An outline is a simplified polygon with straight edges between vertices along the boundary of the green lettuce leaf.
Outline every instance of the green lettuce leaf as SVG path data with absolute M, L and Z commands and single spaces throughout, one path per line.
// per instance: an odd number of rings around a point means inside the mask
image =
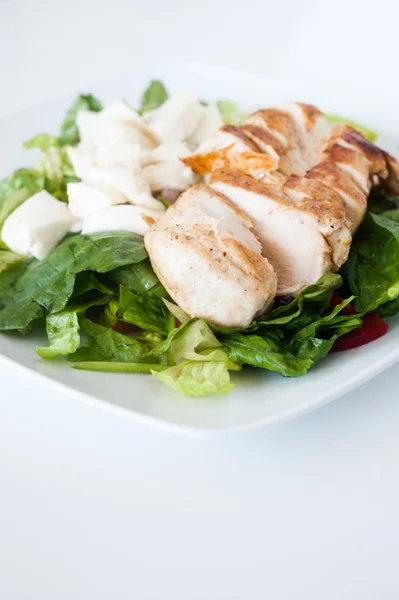
M 241 111 L 237 102 L 231 101 L 222 100 L 217 102 L 217 106 L 222 117 L 224 124 L 229 125 L 241 125 L 244 121 L 248 115 Z
M 74 145 L 78 143 L 79 139 L 79 131 L 76 122 L 76 118 L 79 111 L 84 110 L 88 110 L 96 112 L 100 112 L 103 108 L 102 104 L 95 96 L 89 95 L 80 95 L 74 102 L 68 111 L 64 120 L 61 126 L 59 141 L 61 146 L 68 145 Z
M 81 362 L 76 362 L 73 364 L 73 368 L 81 370 L 126 373 L 152 373 L 156 371 L 161 371 L 167 369 L 167 365 L 148 363 L 115 362 L 103 361 L 85 361 Z
M 337 274 L 329 274 L 320 278 L 316 284 L 309 286 L 299 294 L 293 301 L 286 305 L 283 305 L 265 314 L 263 318 L 259 321 L 259 326 L 279 326 L 291 324 L 293 328 L 297 328 L 305 320 L 312 320 L 314 315 L 320 315 L 324 310 L 330 306 L 331 297 L 342 284 L 342 277 Z M 306 314 L 305 319 L 300 320 L 302 313 Z
M 302 375 L 306 373 L 313 363 L 310 359 L 304 358 L 298 358 L 285 349 L 283 345 L 278 343 L 273 335 L 265 335 L 261 336 L 252 334 L 248 335 L 236 334 L 224 340 L 223 345 L 226 350 L 229 357 L 232 361 L 244 363 L 261 368 L 279 372 L 283 375 L 292 377 Z
M 35 136 L 30 140 L 24 143 L 25 148 L 39 148 L 42 152 L 41 157 L 35 169 L 43 176 L 43 188 L 60 200 L 67 201 L 66 189 L 69 182 L 78 181 L 71 163 L 67 154 L 66 148 L 60 147 L 60 143 L 59 139 L 51 135 L 43 133 Z
M 7 250 L 0 250 L 0 272 L 4 271 L 10 268 L 16 264 L 24 260 L 24 258 L 17 254 L 11 251 Z
M 53 314 L 64 309 L 74 290 L 76 274 L 86 271 L 94 271 L 104 273 L 123 265 L 141 261 L 147 257 L 142 237 L 124 232 L 106 232 L 85 236 L 79 234 L 67 236 L 45 259 L 40 261 L 35 259 L 21 263 L 0 274 L 0 330 L 24 329 L 34 320 L 42 316 L 45 310 Z
M 10 176 L 4 179 L 0 183 L 0 238 L 2 228 L 7 217 L 20 205 L 31 196 L 45 188 L 45 178 L 41 172 L 36 169 L 18 169 Z M 0 242 L 1 247 L 5 247 L 4 243 Z
M 161 298 L 155 295 L 145 294 L 136 294 L 121 285 L 120 290 L 118 316 L 124 321 L 132 324 L 144 330 L 167 335 L 168 331 L 169 313 Z
M 211 393 L 222 394 L 226 394 L 234 387 L 230 379 L 229 370 L 239 370 L 241 367 L 228 360 L 226 355 L 225 360 L 199 361 L 183 361 L 178 365 L 159 372 L 152 370 L 152 374 L 160 381 L 174 390 L 184 395 L 191 396 L 200 396 Z
M 46 133 L 42 133 L 36 135 L 28 141 L 24 142 L 23 146 L 27 149 L 37 148 L 43 151 L 43 152 L 47 151 L 51 147 L 55 147 L 59 146 L 59 139 L 56 137 Z
M 46 321 L 46 329 L 49 341 L 49 347 L 37 347 L 36 352 L 41 358 L 50 359 L 58 355 L 65 355 L 73 353 L 77 350 L 80 344 L 79 325 L 78 316 L 76 312 L 64 311 L 63 312 L 47 316 Z
M 352 294 L 356 296 L 355 306 L 358 312 L 363 313 L 373 311 L 383 304 L 395 300 L 399 295 L 399 224 L 384 216 L 368 213 L 353 240 L 349 257 L 344 269 L 345 280 Z
M 374 143 L 378 136 L 377 132 L 373 130 L 350 119 L 344 118 L 337 115 L 327 114 L 326 117 L 329 123 L 333 126 L 340 124 L 347 124 L 361 132 L 370 142 Z
M 152 268 L 149 259 L 140 262 L 118 268 L 114 270 L 107 275 L 107 279 L 118 285 L 122 285 L 133 292 L 140 294 L 151 291 L 163 295 L 160 291 L 161 286 Z
M 151 351 L 151 354 L 160 357 L 166 353 L 170 352 L 170 356 L 175 364 L 184 359 L 196 360 L 200 352 L 209 349 L 221 347 L 221 343 L 216 338 L 208 324 L 202 319 L 190 319 L 171 331 L 166 340 L 164 340 Z
M 159 362 L 155 357 L 148 361 L 149 346 L 141 341 L 116 332 L 109 328 L 104 327 L 85 318 L 80 318 L 80 325 L 88 339 L 87 344 L 75 352 L 70 358 L 73 362 L 90 361 L 104 361 L 127 362 L 133 363 L 142 362 L 148 363 L 152 362 L 156 363 Z
M 143 94 L 141 104 L 141 108 L 139 109 L 139 113 L 142 114 L 151 110 L 157 109 L 159 107 L 168 99 L 168 94 L 166 89 L 162 82 L 157 80 L 153 80 Z
M 91 307 L 104 305 L 108 300 L 108 296 L 104 296 L 77 306 L 72 306 L 65 310 L 55 314 L 49 314 L 46 318 L 46 329 L 48 338 L 50 343 L 49 347 L 37 347 L 36 352 L 41 358 L 50 359 L 58 355 L 64 355 L 73 354 L 78 348 L 80 344 L 79 323 L 79 315 L 83 314 Z
M 112 297 L 106 305 L 103 312 L 100 316 L 99 324 L 105 327 L 111 328 L 117 323 L 118 319 L 117 315 L 119 307 L 119 299 Z

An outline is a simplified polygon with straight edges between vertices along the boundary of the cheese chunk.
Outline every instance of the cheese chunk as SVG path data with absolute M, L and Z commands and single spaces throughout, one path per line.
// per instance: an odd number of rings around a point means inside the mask
M 113 205 L 123 204 L 128 202 L 127 198 L 118 190 L 114 187 L 105 183 L 98 183 L 86 181 L 76 182 L 67 184 L 67 191 L 69 203 L 68 206 L 71 213 L 76 217 L 80 219 L 84 219 L 95 213 L 100 211 Z
M 2 232 L 2 240 L 11 250 L 23 256 L 44 259 L 58 243 L 76 224 L 76 219 L 70 212 L 66 204 L 56 199 L 46 191 L 43 190 L 29 198 L 17 208 L 13 212 L 5 221 Z
M 162 210 L 151 210 L 140 206 L 124 205 L 112 206 L 100 212 L 95 213 L 83 221 L 82 234 L 88 234 L 107 231 L 125 231 L 141 235 L 144 235 L 148 228 L 152 225 L 164 214 Z

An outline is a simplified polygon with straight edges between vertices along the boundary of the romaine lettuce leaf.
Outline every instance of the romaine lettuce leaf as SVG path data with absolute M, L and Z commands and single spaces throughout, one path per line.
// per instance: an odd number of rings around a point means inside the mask
M 248 115 L 241 111 L 237 102 L 231 101 L 221 100 L 216 104 L 222 117 L 224 124 L 229 125 L 241 125 Z
M 42 134 L 37 134 L 32 138 L 24 143 L 23 146 L 27 149 L 31 149 L 35 148 L 39 149 L 44 152 L 48 150 L 51 147 L 55 147 L 59 146 L 59 139 L 52 135 L 45 133 L 40 133 Z
M 344 269 L 345 280 L 352 294 L 356 296 L 355 306 L 358 312 L 363 313 L 373 311 L 383 304 L 395 300 L 399 295 L 399 224 L 383 215 L 368 213 L 353 240 L 349 257 Z
M 44 189 L 45 185 L 45 178 L 43 174 L 36 169 L 18 169 L 10 176 L 4 179 L 0 183 L 0 239 L 1 237 L 1 231 L 5 221 L 10 214 L 27 199 L 34 194 Z M 6 247 L 4 243 L 0 241 L 0 246 L 4 248 Z
M 202 319 L 198 319 L 194 318 L 186 321 L 169 333 L 168 337 L 155 347 L 150 354 L 160 357 L 169 351 L 174 364 L 184 359 L 196 360 L 199 353 L 205 350 L 220 347 L 221 343 L 217 339 L 207 323 Z
M 79 323 L 79 316 L 83 314 L 91 307 L 104 305 L 108 300 L 108 296 L 103 296 L 98 298 L 77 306 L 72 306 L 65 310 L 55 314 L 49 314 L 46 318 L 46 329 L 49 342 L 49 347 L 37 347 L 36 352 L 41 358 L 50 359 L 58 355 L 64 355 L 73 354 L 78 348 L 80 344 Z
M 24 258 L 17 254 L 11 251 L 7 250 L 0 250 L 0 272 L 4 271 L 10 268 L 14 265 L 24 260 Z
M 77 312 L 73 311 L 63 311 L 59 313 L 47 316 L 46 321 L 46 329 L 49 342 L 49 347 L 37 347 L 36 352 L 41 358 L 50 359 L 58 355 L 67 355 L 75 352 L 80 345 L 79 324 Z
M 240 366 L 228 360 L 227 355 L 224 355 L 224 360 L 215 360 L 209 361 L 205 360 L 185 361 L 181 362 L 180 364 L 159 372 L 152 370 L 152 374 L 163 383 L 179 393 L 189 396 L 200 396 L 211 393 L 224 394 L 228 392 L 234 387 L 230 379 L 229 370 L 239 370 Z
M 168 93 L 165 87 L 162 82 L 157 80 L 153 80 L 143 94 L 141 104 L 139 111 L 140 114 L 159 108 L 168 98 Z
M 74 102 L 69 109 L 61 126 L 59 140 L 61 146 L 68 145 L 74 145 L 78 143 L 79 139 L 79 131 L 76 122 L 76 118 L 79 111 L 84 110 L 88 110 L 96 112 L 100 112 L 103 108 L 101 103 L 94 95 L 80 95 Z
M 46 133 L 42 133 L 35 136 L 31 139 L 24 143 L 25 148 L 39 148 L 42 152 L 41 157 L 35 169 L 43 175 L 43 188 L 59 199 L 66 201 L 67 197 L 66 191 L 68 183 L 80 180 L 76 176 L 72 165 L 65 148 L 61 147 L 59 139 Z

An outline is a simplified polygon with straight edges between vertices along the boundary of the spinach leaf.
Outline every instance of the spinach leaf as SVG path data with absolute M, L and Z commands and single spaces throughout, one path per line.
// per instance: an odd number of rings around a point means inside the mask
M 141 107 L 139 110 L 140 114 L 159 108 L 168 98 L 168 94 L 166 89 L 162 82 L 157 80 L 153 80 L 143 94 L 141 103 Z
M 120 267 L 114 270 L 107 275 L 107 279 L 116 284 L 122 285 L 132 291 L 141 294 L 155 289 L 159 291 L 158 285 L 160 286 L 159 281 L 154 272 L 148 259 L 133 264 Z
M 226 350 L 229 357 L 233 362 L 239 362 L 274 371 L 277 371 L 286 376 L 297 376 L 305 374 L 312 365 L 312 360 L 305 358 L 298 358 L 285 349 L 283 344 L 277 342 L 272 336 L 249 334 L 251 335 L 235 334 L 223 341 L 223 346 Z
M 290 323 L 295 327 L 298 323 L 298 317 L 305 312 L 320 315 L 323 310 L 329 307 L 331 298 L 334 293 L 342 284 L 342 276 L 335 274 L 329 274 L 320 278 L 316 284 L 309 286 L 299 294 L 293 301 L 286 305 L 283 305 L 265 314 L 263 318 L 259 321 L 259 325 L 265 326 L 278 325 L 286 325 Z
M 79 140 L 79 133 L 76 121 L 78 112 L 82 110 L 88 110 L 98 112 L 104 108 L 101 103 L 94 95 L 80 95 L 74 102 L 69 109 L 61 126 L 59 141 L 61 146 L 68 145 L 75 145 Z
M 43 315 L 43 309 L 53 314 L 64 309 L 73 292 L 76 274 L 85 271 L 107 272 L 123 265 L 141 261 L 147 256 L 141 236 L 123 232 L 106 232 L 85 236 L 79 234 L 68 236 L 42 261 L 36 260 L 26 261 L 0 274 L 0 330 L 23 329 L 33 320 Z
M 361 313 L 373 311 L 381 305 L 394 300 L 399 296 L 399 224 L 381 215 L 368 213 L 365 218 L 359 230 L 353 240 L 349 258 L 344 268 L 344 276 L 351 293 L 356 296 L 355 307 Z

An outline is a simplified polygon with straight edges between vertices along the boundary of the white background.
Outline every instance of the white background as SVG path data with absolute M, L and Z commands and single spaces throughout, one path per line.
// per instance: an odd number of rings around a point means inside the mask
M 399 486 L 398 482 L 399 438 L 398 368 L 393 368 L 359 390 L 306 417 L 277 428 L 216 440 L 181 438 L 144 427 L 83 404 L 62 392 L 54 398 L 45 384 L 39 389 L 27 389 L 22 380 L 0 385 L 0 596 L 3 600 L 270 600 L 396 600 L 399 596 Z M 92 2 L 88 1 L 0 0 L 0 115 L 10 114 L 57 93 L 78 87 L 89 91 L 90 83 L 118 70 L 134 73 L 134 64 L 159 57 L 192 59 L 227 64 L 282 77 L 317 80 L 348 93 L 355 87 L 370 95 L 381 94 L 381 111 L 393 110 L 399 103 L 397 68 L 398 10 L 393 2 L 254 1 L 238 2 L 172 0 Z

